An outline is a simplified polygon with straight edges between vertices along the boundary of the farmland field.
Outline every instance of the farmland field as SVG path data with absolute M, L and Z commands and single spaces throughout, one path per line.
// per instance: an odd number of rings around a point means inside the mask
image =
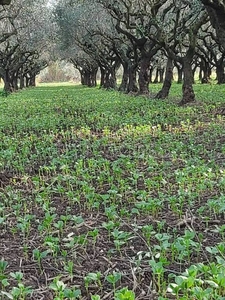
M 177 105 L 181 96 L 181 86 L 175 84 L 172 88 L 170 99 L 162 101 L 124 95 L 114 91 L 106 91 L 78 86 L 41 86 L 13 94 L 7 97 L 0 96 L 0 268 L 0 299 L 60 300 L 65 299 L 113 299 L 117 300 L 177 299 L 190 300 L 225 299 L 225 114 L 225 86 L 211 85 L 196 85 L 197 103 L 183 107 Z M 159 91 L 159 85 L 153 85 L 153 92 Z

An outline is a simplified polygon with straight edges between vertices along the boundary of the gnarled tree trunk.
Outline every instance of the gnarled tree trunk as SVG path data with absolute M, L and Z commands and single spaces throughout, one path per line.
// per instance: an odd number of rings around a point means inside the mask
M 192 56 L 187 53 L 187 55 L 183 58 L 184 76 L 182 89 L 183 95 L 180 105 L 186 104 L 191 102 L 195 101 L 195 94 L 193 88 L 193 75 L 191 63 L 192 61 Z
M 102 68 L 101 66 L 100 70 L 101 74 L 101 79 L 100 86 L 101 88 L 110 89 L 115 89 L 116 87 L 116 80 L 115 69 L 114 67 L 108 68 Z
M 119 87 L 119 91 L 123 92 L 127 91 L 128 84 L 129 78 L 128 64 L 125 61 L 123 64 L 123 72 L 122 79 L 121 83 Z
M 20 75 L 20 89 L 23 89 L 25 85 L 24 82 L 24 76 L 22 75 Z
M 96 74 L 97 76 L 97 69 L 88 70 L 86 69 L 79 69 L 80 74 L 81 78 L 81 84 L 84 85 L 85 85 L 89 87 L 93 87 L 97 85 Z
M 29 87 L 30 86 L 35 87 L 36 85 L 36 78 L 35 74 L 31 74 L 30 81 Z
M 127 89 L 127 93 L 137 93 L 138 89 L 137 85 L 136 72 L 137 72 L 136 69 L 137 69 L 136 66 L 129 66 L 128 72 L 129 76 L 129 81 Z
M 146 56 L 148 57 L 143 57 L 140 65 L 139 78 L 138 80 L 139 84 L 139 94 L 142 95 L 148 95 L 149 93 L 149 88 L 150 78 L 149 74 L 150 60 L 151 57 L 150 57 Z
M 154 84 L 155 82 L 155 84 L 159 82 L 159 78 L 158 80 L 159 76 L 159 68 L 157 67 L 156 69 L 155 78 L 153 82 Z
M 165 77 L 162 89 L 159 91 L 155 97 L 155 98 L 160 99 L 164 99 L 168 97 L 170 89 L 172 83 L 173 75 L 173 60 L 169 57 L 167 61 L 167 63 Z
M 205 59 L 201 58 L 200 64 L 199 68 L 200 66 L 199 75 L 199 80 L 200 80 L 202 84 L 209 83 L 210 76 L 211 72 L 211 69 L 209 64 Z
M 9 70 L 6 69 L 4 73 L 3 79 L 4 83 L 4 91 L 8 93 L 14 92 L 13 91 L 13 87 L 11 78 Z
M 225 82 L 225 78 L 224 67 L 223 62 L 222 64 L 218 64 L 216 67 L 217 81 L 218 84 L 224 84 Z
M 177 83 L 180 84 L 183 82 L 183 66 L 179 63 L 175 61 L 175 65 L 177 69 L 177 74 L 178 76 Z

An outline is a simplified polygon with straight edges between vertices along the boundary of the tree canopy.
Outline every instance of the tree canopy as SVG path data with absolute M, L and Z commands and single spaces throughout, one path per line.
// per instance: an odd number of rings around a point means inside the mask
M 11 0 L 0 0 L 0 5 L 9 5 L 11 2 Z
M 202 0 L 202 2 L 205 6 L 210 17 L 211 22 L 212 26 L 216 29 L 217 35 L 220 42 L 223 46 L 225 50 L 225 1 L 215 0 Z

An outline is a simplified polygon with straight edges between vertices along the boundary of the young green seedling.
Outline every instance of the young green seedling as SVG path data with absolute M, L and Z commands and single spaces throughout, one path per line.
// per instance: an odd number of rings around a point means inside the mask
M 0 261 L 0 281 L 1 281 L 6 278 L 7 278 L 6 271 L 7 265 L 8 267 L 8 262 L 3 260 L 2 258 Z
M 33 256 L 36 261 L 37 259 L 38 266 L 41 272 L 43 272 L 42 263 L 42 259 L 46 257 L 48 255 L 49 251 L 47 250 L 41 252 L 39 249 L 34 249 L 33 252 Z
M 115 272 L 114 270 L 113 274 L 110 274 L 106 276 L 106 280 L 113 285 L 114 294 L 115 294 L 116 288 L 116 283 L 121 280 L 122 276 L 122 274 L 118 272 Z
M 97 284 L 101 289 L 102 287 L 101 278 L 102 274 L 99 272 L 94 273 L 92 272 L 93 273 L 88 273 L 84 278 L 85 287 L 87 291 L 88 291 L 90 283 L 93 282 Z
M 73 275 L 74 263 L 73 261 L 69 261 L 65 264 L 64 269 L 64 270 L 68 272 L 72 282 L 73 279 Z

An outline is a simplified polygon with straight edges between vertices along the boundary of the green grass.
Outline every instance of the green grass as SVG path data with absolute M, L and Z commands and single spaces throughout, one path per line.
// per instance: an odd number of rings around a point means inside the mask
M 163 101 L 139 97 L 131 97 L 115 92 L 70 85 L 42 85 L 34 89 L 28 89 L 0 99 L 0 228 L 1 232 L 0 289 L 1 299 L 64 299 L 184 299 L 225 299 L 225 242 L 225 169 L 224 98 L 225 86 L 209 85 L 195 85 L 197 103 L 183 107 L 177 105 L 181 96 L 181 86 L 174 84 L 169 99 Z M 159 90 L 160 85 L 152 85 L 152 96 Z

